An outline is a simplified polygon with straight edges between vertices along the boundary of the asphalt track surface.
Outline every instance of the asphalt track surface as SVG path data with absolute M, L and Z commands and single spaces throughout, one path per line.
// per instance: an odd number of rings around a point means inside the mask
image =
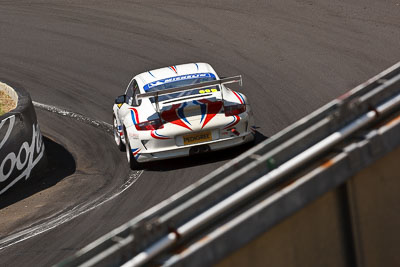
M 375 1 L 285 0 L 257 1 L 125 1 L 84 0 L 8 1 L 0 0 L 0 79 L 22 87 L 29 91 L 34 101 L 64 108 L 84 115 L 95 120 L 111 123 L 111 109 L 115 96 L 122 94 L 131 77 L 136 73 L 160 67 L 190 62 L 209 62 L 221 76 L 243 74 L 244 91 L 253 107 L 260 136 L 270 136 L 319 107 L 398 61 L 400 57 L 400 0 Z M 1 199 L 0 240 L 52 214 L 68 209 L 72 204 L 110 194 L 125 183 L 129 174 L 124 155 L 113 146 L 112 137 L 101 129 L 55 114 L 38 109 L 38 119 L 49 146 L 56 149 L 63 160 L 57 163 L 57 153 L 50 155 L 50 161 L 58 164 L 51 176 L 39 179 L 41 184 L 30 191 L 18 186 L 24 193 Z M 107 232 L 202 177 L 239 153 L 241 149 L 232 149 L 225 152 L 198 157 L 167 161 L 151 165 L 120 194 L 101 205 L 50 230 L 0 250 L 0 266 L 47 266 L 58 262 Z

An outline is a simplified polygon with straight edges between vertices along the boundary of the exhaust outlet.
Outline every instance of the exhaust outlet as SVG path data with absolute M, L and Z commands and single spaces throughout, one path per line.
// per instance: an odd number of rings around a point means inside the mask
M 204 145 L 200 147 L 200 149 L 201 153 L 205 153 L 210 151 L 210 147 L 208 145 Z
M 189 154 L 190 155 L 195 155 L 200 153 L 200 151 L 199 147 L 192 147 L 191 149 L 190 147 Z
M 199 154 L 206 153 L 211 151 L 211 147 L 210 149 L 209 145 L 200 145 L 202 146 L 197 146 L 190 148 L 189 153 L 189 155 L 194 155 Z

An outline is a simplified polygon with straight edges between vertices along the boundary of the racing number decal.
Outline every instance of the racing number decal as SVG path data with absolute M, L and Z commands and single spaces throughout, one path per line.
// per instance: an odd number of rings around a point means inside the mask
M 218 90 L 214 88 L 212 89 L 205 89 L 199 90 L 199 93 L 202 94 L 206 93 L 217 92 Z

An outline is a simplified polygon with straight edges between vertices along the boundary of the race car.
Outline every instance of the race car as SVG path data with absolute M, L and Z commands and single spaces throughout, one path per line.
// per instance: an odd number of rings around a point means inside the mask
M 254 140 L 253 121 L 252 111 L 245 95 L 239 92 L 229 89 L 225 84 L 234 83 L 242 83 L 241 75 L 221 79 L 208 63 L 191 63 L 162 68 L 145 72 L 135 76 L 130 81 L 124 94 L 117 97 L 113 106 L 113 129 L 115 141 L 119 149 L 126 152 L 129 165 L 131 169 L 137 169 L 141 163 L 145 162 L 186 156 L 218 150 L 243 144 Z

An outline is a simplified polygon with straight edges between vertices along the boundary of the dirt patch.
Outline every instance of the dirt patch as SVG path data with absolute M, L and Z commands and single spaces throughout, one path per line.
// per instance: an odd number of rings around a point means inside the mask
M 2 115 L 8 112 L 16 107 L 16 103 L 15 102 L 6 92 L 2 91 L 0 91 L 0 115 Z

